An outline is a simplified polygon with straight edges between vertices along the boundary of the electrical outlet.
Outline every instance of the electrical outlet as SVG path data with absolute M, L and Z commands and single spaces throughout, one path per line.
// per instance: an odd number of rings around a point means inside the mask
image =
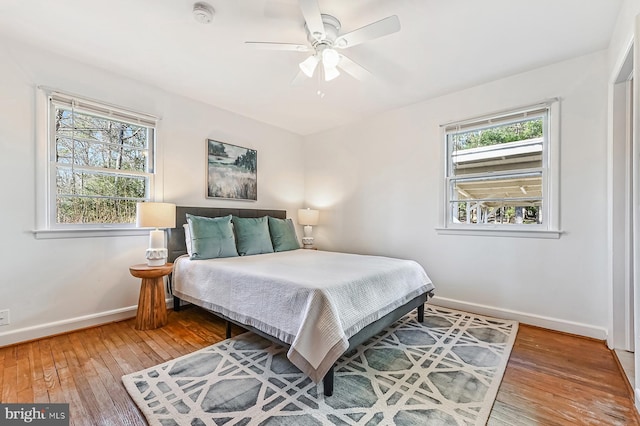
M 5 325 L 9 325 L 9 309 L 4 309 L 6 310 L 0 310 L 0 326 Z

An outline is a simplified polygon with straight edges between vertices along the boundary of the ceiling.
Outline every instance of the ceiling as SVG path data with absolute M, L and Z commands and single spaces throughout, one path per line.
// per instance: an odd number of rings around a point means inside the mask
M 296 0 L 206 0 L 216 11 L 213 21 L 206 25 L 196 22 L 192 14 L 193 0 L 0 0 L 0 33 L 150 84 L 303 135 L 328 129 L 383 111 L 399 107 L 545 65 L 607 48 L 622 0 L 540 0 L 534 1 L 492 0 L 319 0 L 320 10 L 339 18 L 343 34 L 393 14 L 400 18 L 401 31 L 342 51 L 377 77 L 373 81 L 361 82 L 344 73 L 332 82 L 321 82 L 314 78 L 296 86 L 290 85 L 298 70 L 298 64 L 309 55 L 301 52 L 255 50 L 244 45 L 244 41 L 307 43 L 303 17 Z M 317 95 L 318 89 L 325 93 L 323 98 Z

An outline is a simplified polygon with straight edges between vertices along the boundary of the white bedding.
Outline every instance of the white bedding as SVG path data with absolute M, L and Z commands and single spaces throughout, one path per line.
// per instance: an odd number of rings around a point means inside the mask
M 348 339 L 366 326 L 421 294 L 434 288 L 422 267 L 414 261 L 375 256 L 369 256 L 301 249 L 291 251 L 240 257 L 200 260 L 190 260 L 186 255 L 175 260 L 173 278 L 174 294 L 184 300 L 222 314 L 233 320 L 252 326 L 291 345 L 287 356 L 293 363 L 317 383 L 348 347 Z

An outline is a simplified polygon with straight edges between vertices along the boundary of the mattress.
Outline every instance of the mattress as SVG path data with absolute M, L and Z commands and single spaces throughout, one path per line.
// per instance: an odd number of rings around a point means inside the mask
M 366 326 L 421 294 L 432 290 L 434 286 L 422 267 L 415 261 L 383 257 L 299 249 L 291 251 L 239 257 L 202 260 L 190 260 L 186 255 L 175 260 L 173 276 L 173 291 L 175 296 L 223 315 L 237 322 L 251 326 L 290 345 L 287 357 L 299 368 L 317 383 L 349 346 L 348 339 Z

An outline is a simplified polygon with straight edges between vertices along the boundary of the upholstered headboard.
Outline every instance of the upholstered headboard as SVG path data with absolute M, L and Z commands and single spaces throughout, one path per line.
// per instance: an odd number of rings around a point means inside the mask
M 167 246 L 168 250 L 168 262 L 174 262 L 176 258 L 186 253 L 186 245 L 183 225 L 187 223 L 186 216 L 187 213 L 198 216 L 211 217 L 220 217 L 230 215 L 247 218 L 254 218 L 268 216 L 282 219 L 286 219 L 286 210 L 270 210 L 248 209 L 217 208 L 201 207 L 192 207 L 178 206 L 176 209 L 176 228 L 168 229 L 168 242 Z

